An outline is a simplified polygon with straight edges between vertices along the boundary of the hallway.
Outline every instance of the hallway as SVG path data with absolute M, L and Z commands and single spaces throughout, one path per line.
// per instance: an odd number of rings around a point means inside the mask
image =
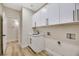
M 22 47 L 18 44 L 18 41 L 12 41 L 8 43 L 7 46 L 5 53 L 5 56 L 47 56 L 47 52 L 46 51 L 42 51 L 38 53 L 34 53 L 29 47 L 24 48 L 20 48 Z

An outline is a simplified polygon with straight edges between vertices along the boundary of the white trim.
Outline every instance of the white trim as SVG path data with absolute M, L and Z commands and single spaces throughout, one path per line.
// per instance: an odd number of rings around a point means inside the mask
M 54 51 L 50 50 L 52 49 L 46 48 L 45 50 L 47 51 L 49 56 L 63 56 L 59 54 Z

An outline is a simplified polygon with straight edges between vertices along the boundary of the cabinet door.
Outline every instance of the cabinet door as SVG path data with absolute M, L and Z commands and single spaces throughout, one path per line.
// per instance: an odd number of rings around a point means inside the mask
M 40 22 L 41 24 L 40 17 L 40 11 L 39 11 L 33 15 L 32 18 L 32 27 L 36 27 L 35 26 L 37 27 L 41 25 Z
M 46 8 L 45 6 L 44 8 L 42 8 L 39 12 L 38 10 L 37 17 L 37 26 L 46 26 L 47 13 Z
M 32 20 L 33 20 L 33 24 L 32 27 L 35 27 L 35 21 L 36 23 L 37 28 L 39 26 L 46 26 L 47 13 L 46 8 L 48 6 L 46 6 L 33 15 Z
M 36 24 L 36 17 L 37 17 L 35 13 L 32 17 L 32 27 L 35 27 L 36 26 L 35 22 Z
M 76 5 L 76 17 L 75 21 L 79 21 L 79 3 L 74 4 Z
M 75 4 L 73 3 L 61 3 L 60 6 L 60 23 L 64 23 L 73 22 L 74 18 L 74 16 L 73 13 L 74 15 L 73 11 L 75 11 Z
M 47 10 L 48 15 L 48 19 L 49 25 L 56 24 L 60 23 L 59 22 L 59 4 L 58 3 L 54 3 L 52 4 L 48 4 L 48 12 Z
M 40 37 L 32 37 L 32 41 L 31 39 L 32 43 L 31 41 L 31 47 L 35 52 L 39 52 L 43 50 L 44 50 L 45 46 L 44 45 L 44 38 Z
M 36 26 L 39 27 L 37 26 L 42 26 L 41 21 L 42 23 L 41 19 L 41 15 L 40 17 L 41 13 L 39 10 L 36 14 L 36 19 L 37 17 L 36 22 Z

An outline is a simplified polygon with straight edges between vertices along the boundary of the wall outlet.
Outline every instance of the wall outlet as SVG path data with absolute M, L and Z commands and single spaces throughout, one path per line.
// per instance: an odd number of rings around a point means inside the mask
M 72 33 L 67 33 L 66 36 L 67 39 L 75 39 L 76 37 L 76 35 Z

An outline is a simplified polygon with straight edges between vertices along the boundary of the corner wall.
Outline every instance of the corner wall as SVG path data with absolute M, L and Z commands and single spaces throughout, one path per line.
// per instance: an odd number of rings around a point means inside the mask
M 29 43 L 28 36 L 31 32 L 32 34 L 32 19 L 33 11 L 30 10 L 25 8 L 22 8 L 22 41 L 21 39 L 22 43 L 22 47 L 24 47 L 28 46 Z

